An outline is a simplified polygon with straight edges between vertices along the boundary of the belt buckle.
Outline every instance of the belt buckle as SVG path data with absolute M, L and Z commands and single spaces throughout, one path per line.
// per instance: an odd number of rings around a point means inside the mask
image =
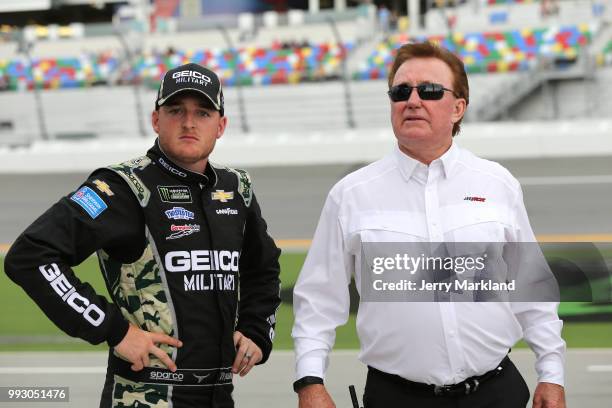
M 447 394 L 450 389 L 448 386 L 443 386 L 435 385 L 434 388 L 434 395 L 438 396 L 442 396 L 446 394 Z

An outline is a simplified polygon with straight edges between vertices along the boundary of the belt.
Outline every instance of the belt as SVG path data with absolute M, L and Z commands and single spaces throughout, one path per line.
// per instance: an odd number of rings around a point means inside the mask
M 402 385 L 411 390 L 431 395 L 440 396 L 452 397 L 464 395 L 468 395 L 477 391 L 482 384 L 501 373 L 511 361 L 507 355 L 498 365 L 496 368 L 483 374 L 483 375 L 471 377 L 459 383 L 450 385 L 445 385 L 441 386 L 437 385 L 415 382 L 408 380 L 396 375 L 383 372 L 372 367 L 368 366 L 369 370 L 380 376 Z
M 139 371 L 134 371 L 130 368 L 132 364 L 117 357 L 111 354 L 109 361 L 109 367 L 113 373 L 131 381 L 146 384 L 172 385 L 179 386 L 210 386 L 231 384 L 233 376 L 231 369 L 233 367 L 197 369 L 178 369 L 174 372 L 164 368 L 150 367 L 146 367 Z

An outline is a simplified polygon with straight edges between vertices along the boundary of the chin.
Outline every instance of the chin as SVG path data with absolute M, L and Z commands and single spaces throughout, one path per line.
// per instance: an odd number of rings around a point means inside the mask
M 431 139 L 431 135 L 429 132 L 425 132 L 415 130 L 408 132 L 401 132 L 397 137 L 398 141 L 403 144 L 417 143 L 422 141 L 426 141 Z

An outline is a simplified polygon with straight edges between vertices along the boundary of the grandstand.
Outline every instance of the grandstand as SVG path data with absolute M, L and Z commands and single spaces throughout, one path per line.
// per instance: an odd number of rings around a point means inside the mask
M 154 31 L 146 32 L 134 20 L 91 24 L 72 22 L 67 25 L 29 26 L 2 30 L 7 34 L 0 46 L 0 87 L 5 108 L 0 115 L 0 145 L 39 140 L 41 128 L 35 119 L 33 97 L 31 90 L 40 89 L 41 113 L 50 139 L 68 137 L 138 137 L 146 128 L 148 105 L 164 71 L 187 61 L 201 62 L 219 73 L 226 87 L 227 103 L 234 133 L 262 134 L 269 139 L 290 129 L 313 131 L 386 128 L 388 111 L 385 93 L 385 78 L 396 47 L 407 41 L 433 40 L 459 54 L 471 76 L 471 104 L 466 121 L 474 122 L 503 119 L 538 120 L 583 117 L 606 117 L 611 108 L 607 95 L 612 60 L 610 9 L 594 1 L 560 1 L 555 15 L 543 18 L 539 1 L 486 1 L 469 1 L 453 7 L 431 9 L 424 14 L 423 25 L 411 24 L 388 35 L 377 27 L 375 7 L 311 13 L 295 9 L 287 13 L 266 12 L 262 15 L 243 13 L 239 15 L 204 18 L 198 26 L 193 18 L 181 17 L 180 1 L 172 8 L 156 10 Z M 238 85 L 245 86 L 243 115 L 238 115 Z

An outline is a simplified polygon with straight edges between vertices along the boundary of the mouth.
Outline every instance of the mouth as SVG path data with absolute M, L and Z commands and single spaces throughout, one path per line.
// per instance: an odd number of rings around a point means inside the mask
M 198 141 L 198 138 L 196 136 L 190 135 L 183 135 L 178 139 L 182 140 L 191 141 Z
M 408 122 L 426 122 L 426 119 L 425 119 L 421 117 L 407 117 L 403 119 L 405 120 L 403 121 Z

